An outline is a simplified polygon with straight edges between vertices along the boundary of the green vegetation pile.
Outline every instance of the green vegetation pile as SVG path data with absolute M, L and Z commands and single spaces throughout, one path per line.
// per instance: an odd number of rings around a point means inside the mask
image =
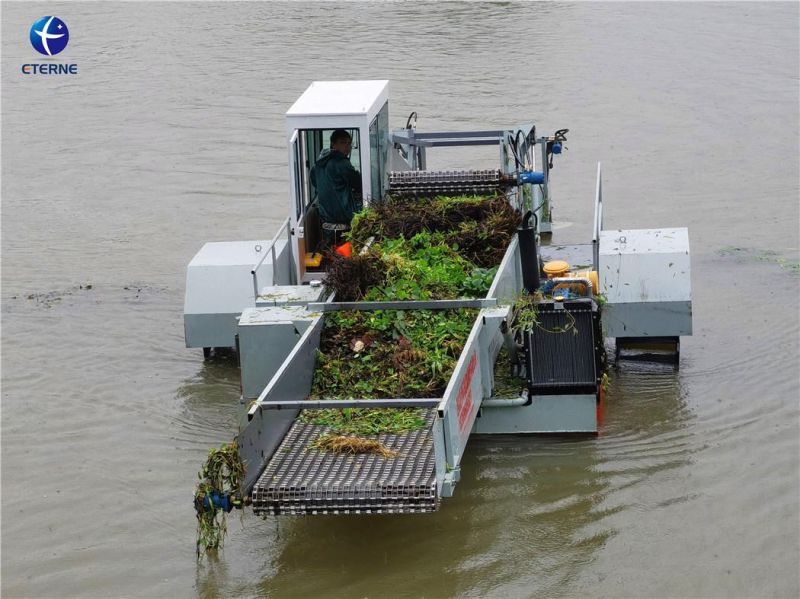
M 364 254 L 350 258 L 332 257 L 328 268 L 326 284 L 336 292 L 336 300 L 343 301 L 432 300 L 483 297 L 488 292 L 497 269 L 480 267 L 462 257 L 454 246 L 448 245 L 444 233 L 421 232 L 408 239 L 402 238 L 388 240 L 372 245 Z
M 326 270 L 326 286 L 336 292 L 336 301 L 359 301 L 363 299 L 369 290 L 375 287 L 384 285 L 386 281 L 386 265 L 383 261 L 382 256 L 376 251 L 369 250 L 364 253 L 346 258 L 333 253 L 329 254 Z
M 421 233 L 441 233 L 445 244 L 455 248 L 460 256 L 480 267 L 489 268 L 498 265 L 520 221 L 520 216 L 510 205 L 506 197 L 500 195 L 492 197 L 459 196 L 455 197 L 440 196 L 430 199 L 396 198 L 389 196 L 385 201 L 374 204 L 355 216 L 349 236 L 355 248 L 359 249 L 365 245 L 371 236 L 378 242 L 390 239 L 410 239 Z
M 458 310 L 393 310 L 332 312 L 326 316 L 310 399 L 351 399 L 441 397 L 444 392 L 477 315 L 474 309 Z M 304 422 L 329 426 L 335 431 L 342 434 L 373 435 L 381 433 L 399 433 L 420 428 L 425 422 L 425 409 L 359 408 L 304 411 L 300 417 Z
M 326 272 L 326 284 L 338 301 L 384 301 L 433 300 L 484 297 L 490 287 L 506 249 L 519 224 L 520 218 L 504 196 L 484 197 L 459 196 L 428 199 L 388 198 L 355 215 L 349 237 L 355 255 L 350 258 L 331 256 Z M 326 317 L 310 398 L 332 400 L 347 399 L 442 397 L 476 317 L 476 310 L 424 311 L 385 311 L 330 312 Z M 302 421 L 327 426 L 340 435 L 371 435 L 406 432 L 425 425 L 425 409 L 349 408 L 302 412 Z
M 519 216 L 503 196 L 485 198 L 463 197 L 440 197 L 423 200 L 390 198 L 367 209 L 356 215 L 349 236 L 357 255 L 349 259 L 331 255 L 326 273 L 326 283 L 340 301 L 356 301 L 452 299 L 460 297 L 482 297 L 488 291 L 498 266 L 519 223 Z

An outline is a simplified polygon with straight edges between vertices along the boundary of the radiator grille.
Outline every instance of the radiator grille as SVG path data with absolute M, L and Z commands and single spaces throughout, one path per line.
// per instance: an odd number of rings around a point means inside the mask
M 576 392 L 595 392 L 597 386 L 598 350 L 596 346 L 599 318 L 595 305 L 591 300 L 563 302 L 564 308 L 558 308 L 556 302 L 543 302 L 538 305 L 538 326 L 523 332 L 525 352 L 527 381 L 530 391 L 538 394 Z

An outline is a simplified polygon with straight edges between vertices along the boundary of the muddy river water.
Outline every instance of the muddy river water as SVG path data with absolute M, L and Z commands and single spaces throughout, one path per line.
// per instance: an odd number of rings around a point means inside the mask
M 796 597 L 800 592 L 800 428 L 798 424 L 800 339 L 798 229 L 798 3 L 483 4 L 7 3 L 2 4 L 2 593 L 4 597 L 474 597 L 613 596 Z M 456 494 L 434 515 L 369 517 L 233 518 L 223 557 L 197 565 L 192 492 L 206 450 L 234 435 L 239 385 L 235 361 L 203 361 L 201 351 L 184 349 L 182 319 L 185 266 L 204 241 L 269 238 L 288 212 L 284 113 L 312 80 L 390 78 L 391 127 L 401 127 L 412 110 L 419 112 L 419 130 L 487 129 L 535 120 L 540 131 L 570 128 L 568 147 L 553 172 L 557 243 L 581 243 L 590 237 L 596 164 L 603 161 L 606 226 L 626 228 L 689 226 L 692 255 L 694 336 L 683 340 L 680 368 L 629 363 L 612 372 L 601 434 L 589 439 L 493 437 L 470 440 Z M 69 24 L 70 44 L 58 58 L 40 59 L 27 40 L 31 24 L 48 13 Z M 455 150 L 430 155 L 433 167 L 493 168 L 494 152 Z M 78 64 L 78 75 L 25 75 L 22 64 L 47 61 Z

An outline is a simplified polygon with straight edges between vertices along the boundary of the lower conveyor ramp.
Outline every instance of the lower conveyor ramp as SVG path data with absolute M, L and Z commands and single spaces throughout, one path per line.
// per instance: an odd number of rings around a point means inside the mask
M 435 455 L 432 432 L 435 410 L 429 409 L 426 414 L 426 423 L 423 429 L 399 434 L 380 434 L 377 439 L 388 448 L 399 453 L 398 457 L 386 458 L 373 454 L 343 455 L 308 448 L 319 436 L 331 432 L 329 427 L 302 423 L 297 419 L 292 425 L 252 489 L 251 498 L 255 514 L 299 514 L 419 513 L 436 511 L 439 500 L 436 490 Z

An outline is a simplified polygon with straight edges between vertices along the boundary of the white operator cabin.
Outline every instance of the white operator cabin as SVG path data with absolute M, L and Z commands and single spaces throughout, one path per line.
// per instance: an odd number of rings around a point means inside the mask
M 313 205 L 316 198 L 316 191 L 310 180 L 310 170 L 323 148 L 329 147 L 331 135 L 335 129 L 345 129 L 350 133 L 353 141 L 350 161 L 361 174 L 364 204 L 368 204 L 373 198 L 382 199 L 386 187 L 389 144 L 388 80 L 366 81 L 314 81 L 286 113 L 287 138 L 289 151 L 290 187 L 293 204 L 290 219 L 296 234 L 293 238 L 293 250 L 295 256 L 303 257 L 307 253 L 315 250 L 322 236 L 317 210 Z M 297 260 L 297 282 L 304 282 L 315 276 L 307 274 L 304 260 Z

